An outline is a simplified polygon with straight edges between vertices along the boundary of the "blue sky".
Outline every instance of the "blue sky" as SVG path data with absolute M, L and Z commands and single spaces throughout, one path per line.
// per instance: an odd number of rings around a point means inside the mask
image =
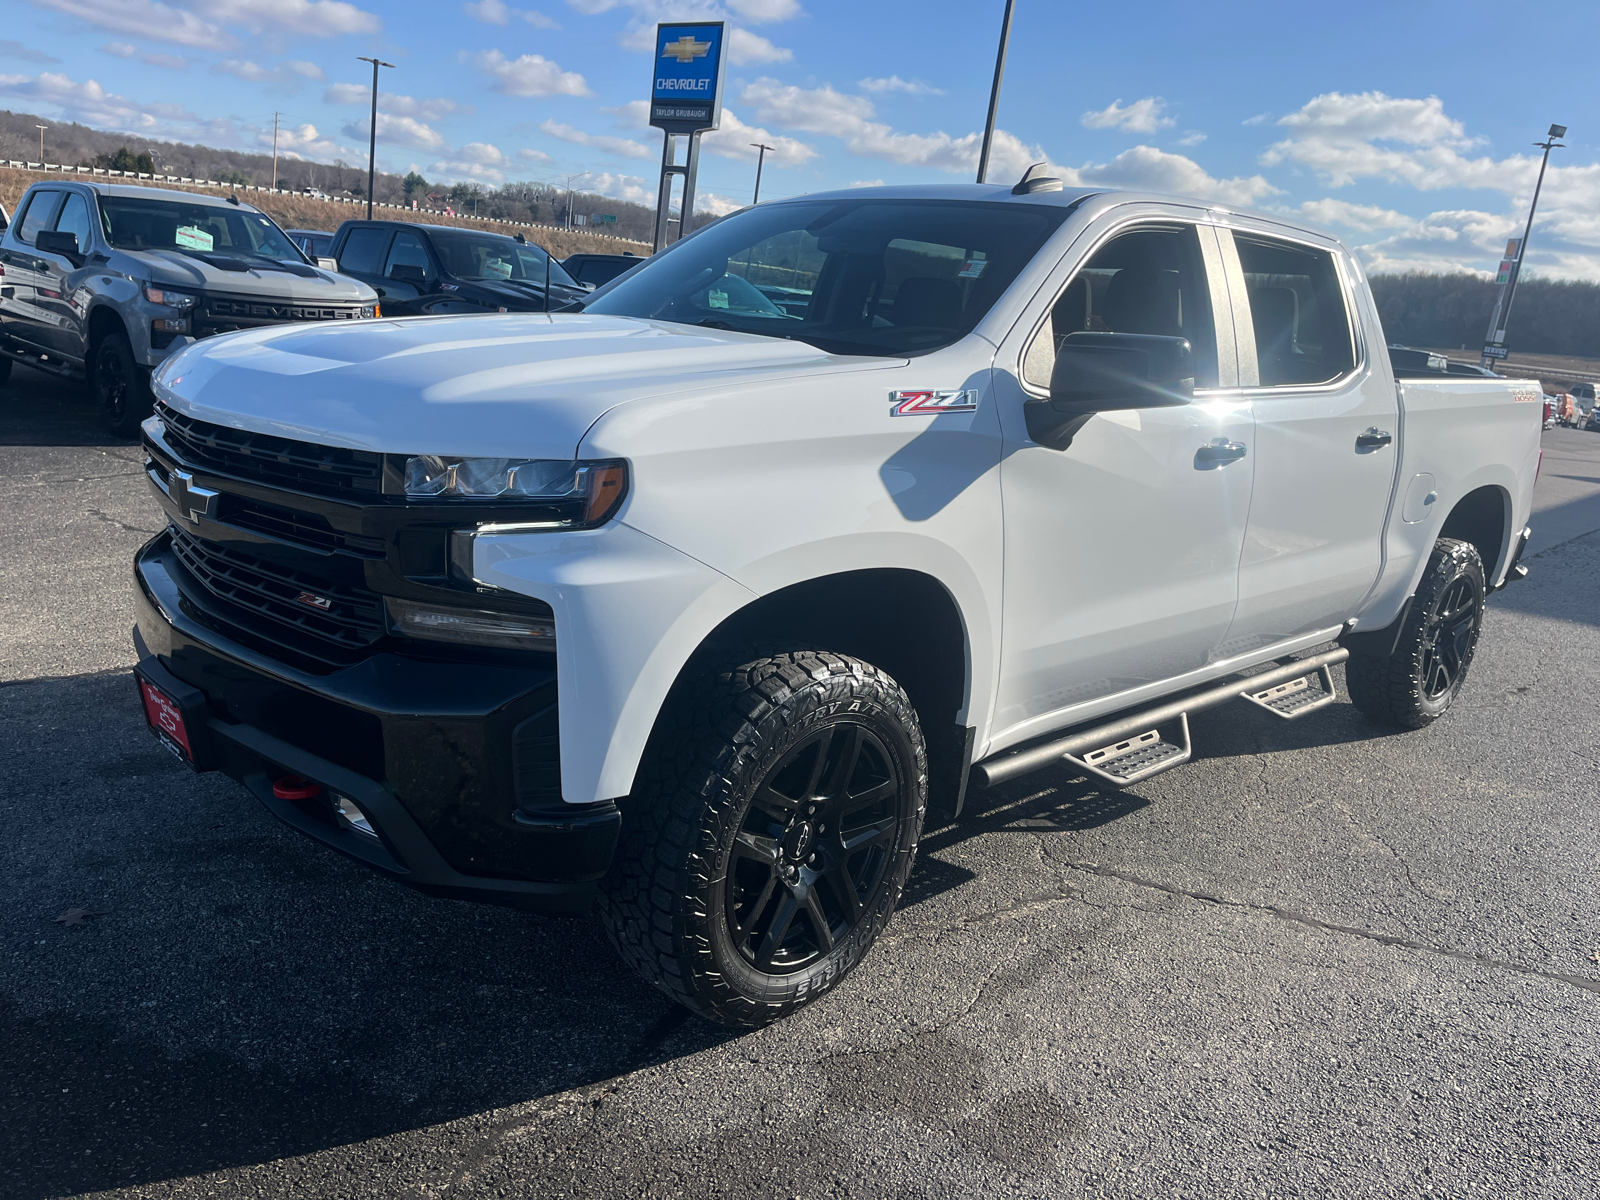
M 762 190 L 770 198 L 859 183 L 970 180 L 985 108 L 1002 0 L 847 3 L 836 0 L 442 0 L 431 4 L 317 0 L 12 0 L 0 45 L 0 104 L 107 129 L 254 150 L 270 146 L 273 110 L 284 113 L 280 147 L 308 158 L 365 163 L 368 67 L 355 56 L 375 53 L 398 65 L 383 72 L 378 157 L 385 170 L 419 169 L 432 180 L 559 179 L 590 171 L 578 186 L 649 203 L 661 136 L 643 125 L 657 19 L 726 18 L 732 31 L 723 131 L 707 136 L 699 188 L 717 211 L 749 201 L 757 140 L 772 144 Z M 1507 237 L 1520 231 L 1538 160 L 1530 144 L 1554 121 L 1572 128 L 1546 180 L 1529 266 L 1539 274 L 1600 280 L 1600 92 L 1593 63 L 1600 8 L 1594 1 L 1289 3 L 1067 5 L 1055 0 L 1018 0 L 993 177 L 1011 177 L 1041 158 L 1072 182 L 1171 190 L 1228 205 L 1291 213 L 1338 231 L 1373 269 L 1492 270 Z

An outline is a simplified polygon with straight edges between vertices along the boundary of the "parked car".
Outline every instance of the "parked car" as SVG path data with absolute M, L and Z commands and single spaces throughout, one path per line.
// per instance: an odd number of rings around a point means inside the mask
M 292 241 L 313 261 L 325 269 L 337 271 L 337 262 L 330 252 L 335 235 L 325 231 L 291 229 L 285 231 Z
M 546 311 L 563 307 L 588 293 L 542 248 L 519 237 L 455 227 L 393 221 L 346 221 L 338 229 L 331 249 L 341 271 L 381 291 L 386 316 Z M 551 290 L 548 305 L 545 293 L 546 279 Z
M 1591 409 L 1584 425 L 1584 429 L 1588 431 L 1600 431 L 1600 406 Z
M 1585 412 L 1592 411 L 1596 404 L 1596 395 L 1597 387 L 1595 383 L 1580 382 L 1574 384 L 1570 390 L 1575 400 Z
M 161 370 L 144 449 L 168 527 L 136 555 L 136 667 L 147 718 L 161 743 L 199 770 L 224 770 L 297 830 L 423 892 L 561 912 L 594 904 L 625 959 L 668 996 L 722 1022 L 759 1025 L 822 996 L 860 963 L 895 911 L 929 812 L 959 820 L 967 793 L 1049 767 L 1116 790 L 1190 759 L 1190 714 L 1236 699 L 1293 720 L 1330 705 L 1339 662 L 1356 706 L 1377 724 L 1418 729 L 1446 713 L 1468 680 L 1488 594 L 1520 575 L 1540 451 L 1538 382 L 1393 371 L 1363 274 L 1341 243 L 1283 216 L 1213 211 L 1206 201 L 1074 187 L 1030 175 L 1018 184 L 866 188 L 766 203 L 704 227 L 562 313 L 263 331 L 189 349 Z M 779 276 L 812 293 L 803 318 L 778 307 L 749 280 Z M 364 263 L 404 262 L 381 241 L 410 231 L 357 225 Z M 504 243 L 470 242 L 516 272 Z
M 1445 355 L 1430 351 L 1415 349 L 1392 343 L 1388 348 L 1388 354 L 1392 367 L 1398 372 L 1413 374 L 1459 375 L 1478 377 L 1501 378 L 1498 374 L 1475 363 L 1466 363 L 1448 359 Z
M 1558 424 L 1564 427 L 1575 428 L 1579 425 L 1578 410 L 1571 394 L 1567 393 L 1561 393 L 1555 396 L 1555 417 Z
M 1543 429 L 1552 429 L 1556 427 L 1557 419 L 1557 398 L 1544 392 L 1542 396 L 1543 408 Z
M 16 360 L 66 376 L 87 377 L 113 432 L 133 437 L 150 411 L 149 370 L 181 347 L 219 333 L 286 323 L 347 321 L 376 316 L 377 295 L 367 286 L 317 269 L 267 214 L 236 200 L 156 188 L 61 180 L 31 185 L 19 205 L 19 216 L 0 238 L 0 265 L 5 273 L 0 316 L 0 381 Z
M 561 262 L 568 274 L 579 283 L 593 288 L 609 282 L 646 260 L 629 252 L 618 254 L 596 254 L 582 253 L 569 256 Z

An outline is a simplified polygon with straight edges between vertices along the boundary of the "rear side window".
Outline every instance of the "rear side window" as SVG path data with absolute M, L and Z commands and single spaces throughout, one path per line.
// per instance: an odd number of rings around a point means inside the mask
M 390 229 L 364 227 L 350 230 L 338 259 L 341 270 L 373 275 L 380 275 L 384 251 L 391 235 Z
M 1037 335 L 1024 360 L 1023 377 L 1030 384 L 1047 388 L 1054 367 L 1056 346 L 1074 332 L 1113 332 L 1185 337 L 1193 348 L 1197 388 L 1218 386 L 1218 356 L 1208 281 L 1195 227 L 1191 226 L 1137 230 L 1119 236 L 1102 246 L 1069 283 L 1053 305 L 1049 321 Z
M 21 219 L 18 230 L 18 239 L 26 244 L 32 245 L 38 232 L 50 228 L 62 193 L 57 190 L 42 190 L 34 193 Z
M 1349 317 L 1334 257 L 1330 252 L 1235 232 L 1233 236 L 1245 279 L 1261 387 L 1321 384 L 1335 380 L 1354 369 L 1355 357 Z M 1240 345 L 1241 358 L 1249 348 Z

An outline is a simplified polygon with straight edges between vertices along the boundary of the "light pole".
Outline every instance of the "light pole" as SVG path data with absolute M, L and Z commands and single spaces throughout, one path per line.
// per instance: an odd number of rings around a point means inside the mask
M 986 122 L 981 148 L 976 183 L 985 184 L 996 123 L 998 106 L 1012 20 L 1014 0 L 1006 0 Z
M 759 203 L 759 193 L 765 152 L 776 149 L 762 144 L 753 143 L 749 144 L 758 149 L 758 166 L 755 179 L 755 184 L 752 205 Z
M 275 111 L 274 116 L 273 151 L 272 176 L 272 190 L 276 192 L 278 154 L 277 153 L 280 112 Z
M 44 145 L 44 133 L 48 126 L 40 124 L 35 126 L 39 130 L 40 144 L 40 164 L 42 169 L 44 163 L 45 156 Z
M 1487 351 L 1489 346 L 1503 347 L 1514 294 L 1520 278 L 1521 265 L 1525 261 L 1529 238 L 1543 179 L 1551 150 L 1555 148 L 1565 148 L 1556 140 L 1566 135 L 1567 126 L 1552 124 L 1549 128 L 1546 142 L 1533 143 L 1544 150 L 1523 238 L 1513 261 L 1509 278 L 1495 307 L 1486 336 L 1485 351 L 1479 363 L 1483 368 L 1491 367 L 1491 359 Z
M 371 221 L 373 212 L 373 199 L 375 175 L 375 145 L 379 67 L 392 68 L 396 65 L 384 62 L 374 57 L 358 56 L 358 60 L 373 63 L 373 79 L 371 95 L 371 111 L 369 131 L 369 174 L 367 204 L 367 219 Z
M 567 205 L 565 219 L 565 228 L 572 229 L 572 182 L 593 172 L 586 171 L 581 173 L 566 177 Z

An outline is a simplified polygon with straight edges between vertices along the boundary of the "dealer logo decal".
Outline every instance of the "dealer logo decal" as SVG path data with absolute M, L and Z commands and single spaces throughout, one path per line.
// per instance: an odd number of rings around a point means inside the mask
M 978 393 L 975 389 L 960 390 L 906 390 L 890 392 L 891 416 L 930 416 L 951 412 L 968 412 L 978 409 Z

